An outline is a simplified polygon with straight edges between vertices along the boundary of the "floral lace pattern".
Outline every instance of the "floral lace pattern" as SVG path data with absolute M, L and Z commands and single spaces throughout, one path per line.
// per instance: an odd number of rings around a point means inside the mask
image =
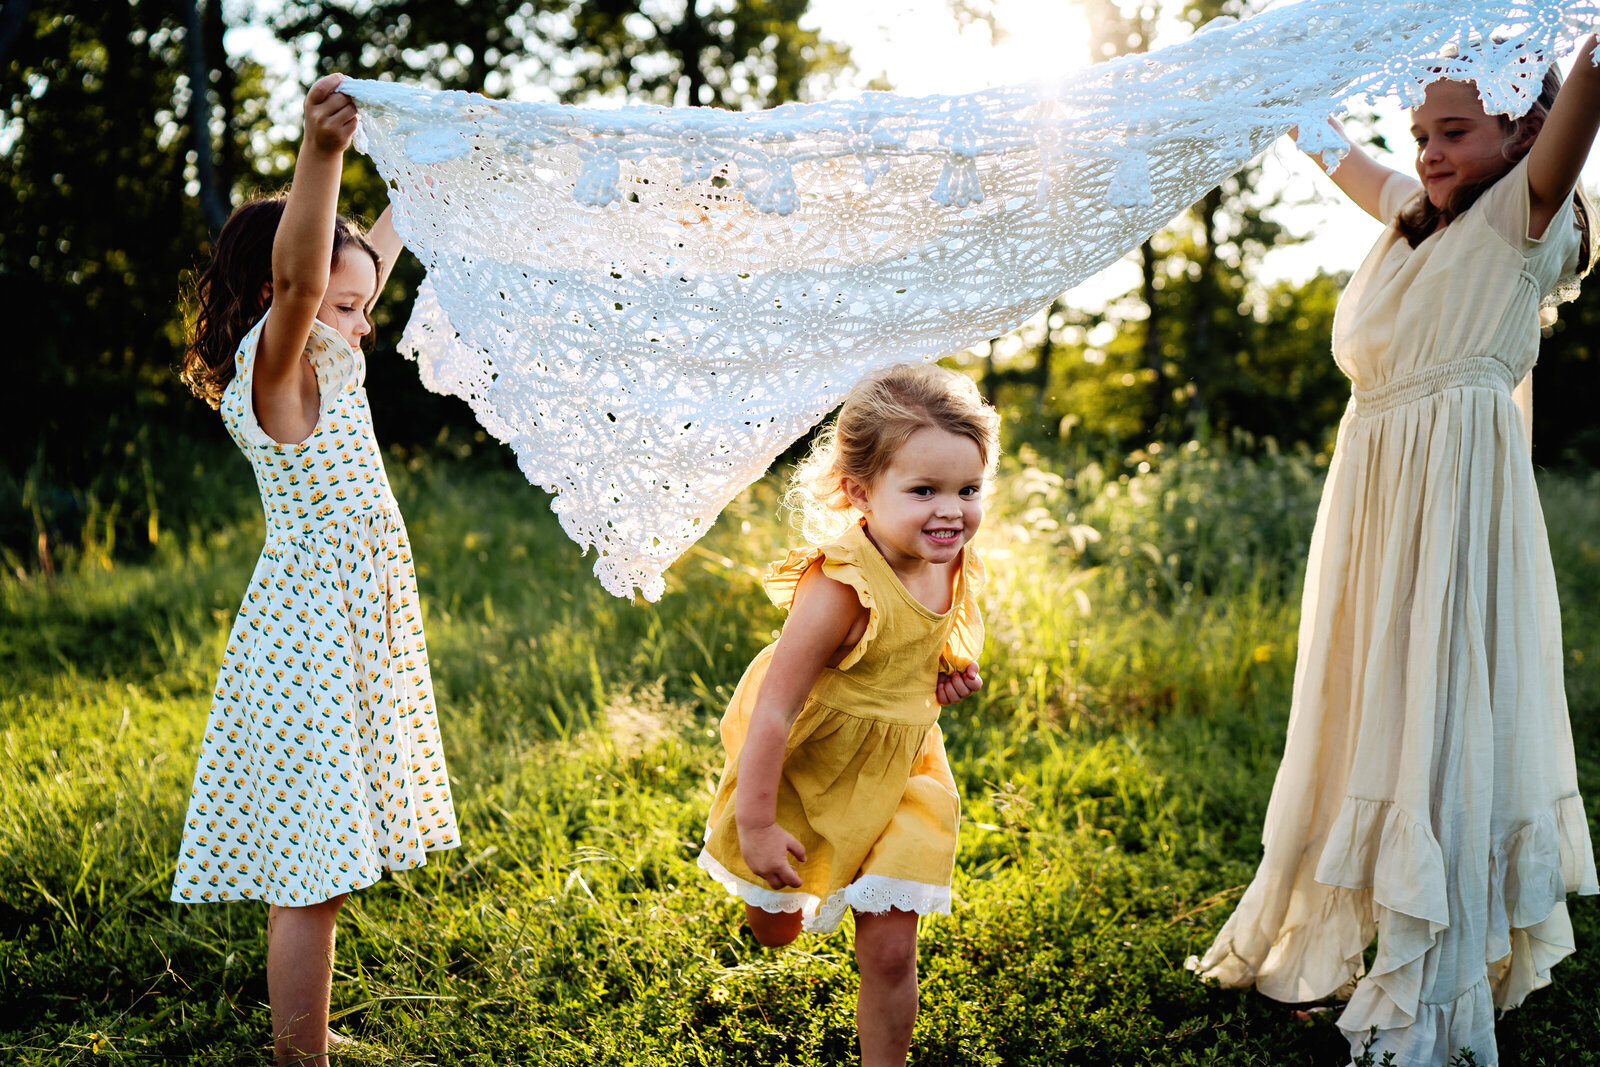
M 703 108 L 598 110 L 502 101 L 375 82 L 344 83 L 363 111 L 357 141 L 388 181 L 398 230 L 429 271 L 402 346 L 416 354 L 427 386 L 465 398 L 486 430 L 513 447 L 525 476 L 550 491 L 567 534 L 599 552 L 594 571 L 613 594 L 660 597 L 665 569 L 709 527 L 722 507 L 869 370 L 889 363 L 934 358 L 1012 329 L 1053 298 L 1114 262 L 1295 124 L 1305 149 L 1336 154 L 1344 147 L 1323 119 L 1357 94 L 1415 102 L 1437 76 L 1475 79 L 1491 110 L 1518 111 L 1533 97 L 1544 67 L 1600 19 L 1600 0 L 1539 2 L 1304 0 L 1240 21 L 1218 20 L 1178 46 L 1100 64 L 1051 85 L 912 99 L 887 94 L 741 114 Z

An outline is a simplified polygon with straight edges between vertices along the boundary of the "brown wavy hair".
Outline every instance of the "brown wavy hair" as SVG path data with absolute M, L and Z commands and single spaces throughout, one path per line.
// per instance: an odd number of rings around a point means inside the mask
M 287 193 L 254 198 L 241 205 L 229 217 L 217 239 L 213 259 L 196 284 L 190 298 L 195 316 L 180 367 L 180 378 L 196 395 L 215 409 L 234 374 L 234 358 L 239 343 L 270 306 L 270 297 L 262 291 L 272 281 L 271 262 L 273 242 L 287 202 Z M 358 225 L 341 215 L 335 218 L 332 264 L 336 265 L 343 251 L 354 247 L 370 256 L 382 277 L 381 258 Z
M 857 516 L 842 485 L 846 476 L 868 486 L 892 463 L 894 455 L 917 430 L 932 426 L 971 440 L 977 445 L 988 477 L 993 475 L 999 455 L 999 414 L 984 400 L 970 377 L 938 366 L 897 364 L 867 377 L 850 390 L 835 420 L 825 429 L 793 476 L 784 501 L 798 516 L 802 534 L 809 543 L 821 544 L 840 534 Z
M 1462 215 L 1491 187 L 1512 170 L 1531 150 L 1534 138 L 1523 140 L 1530 119 L 1545 120 L 1563 84 L 1559 69 L 1551 64 L 1543 78 L 1540 94 L 1527 112 L 1514 120 L 1506 116 L 1497 116 L 1504 132 L 1501 153 L 1506 165 L 1493 175 L 1458 185 L 1443 207 L 1436 207 L 1425 194 L 1416 197 L 1400 210 L 1395 221 L 1398 231 L 1413 249 L 1442 225 L 1446 225 Z M 1592 229 L 1593 209 L 1579 183 L 1573 193 L 1575 221 L 1582 235 L 1577 273 L 1582 276 L 1592 264 Z

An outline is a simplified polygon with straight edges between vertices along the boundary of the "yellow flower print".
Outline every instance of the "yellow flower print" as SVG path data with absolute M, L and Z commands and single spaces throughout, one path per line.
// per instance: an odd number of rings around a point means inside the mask
M 364 359 L 318 326 L 308 348 L 324 354 L 315 364 L 323 395 L 318 421 L 309 441 L 293 449 L 248 443 L 261 435 L 238 431 L 249 418 L 249 358 L 256 330 L 240 350 L 240 374 L 222 401 L 222 416 L 257 472 L 269 534 L 256 573 L 248 585 L 212 693 L 214 722 L 205 732 L 173 890 L 175 900 L 265 899 L 276 904 L 300 904 L 372 879 L 371 849 L 378 846 L 385 865 L 400 867 L 422 862 L 421 851 L 454 846 L 457 836 L 440 756 L 409 547 L 374 443 L 363 389 Z M 429 833 L 420 841 L 409 811 L 420 803 Z M 358 727 L 357 711 L 372 724 Z

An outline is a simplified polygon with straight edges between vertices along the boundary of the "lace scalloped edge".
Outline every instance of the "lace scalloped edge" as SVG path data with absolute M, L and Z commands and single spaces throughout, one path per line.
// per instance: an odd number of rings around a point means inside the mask
M 802 913 L 802 927 L 806 932 L 827 933 L 837 928 L 847 910 L 875 914 L 898 910 L 921 915 L 950 913 L 951 894 L 948 886 L 870 874 L 862 875 L 855 881 L 831 893 L 826 900 L 802 891 L 779 891 L 747 881 L 730 871 L 706 851 L 702 849 L 696 864 L 731 893 L 750 905 L 772 913 Z

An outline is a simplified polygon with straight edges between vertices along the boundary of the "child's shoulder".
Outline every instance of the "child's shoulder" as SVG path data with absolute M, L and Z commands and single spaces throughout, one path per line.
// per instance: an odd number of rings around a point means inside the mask
M 872 605 L 871 580 L 866 562 L 865 537 L 859 525 L 852 525 L 838 536 L 823 544 L 790 549 L 783 558 L 771 562 L 761 585 L 775 605 L 786 610 L 791 608 L 802 580 L 810 573 L 853 591 L 856 599 L 869 609 Z
M 1529 157 L 1525 156 L 1481 195 L 1467 212 L 1478 214 L 1485 226 L 1528 259 L 1548 259 L 1565 262 L 1577 249 L 1582 236 L 1570 197 L 1550 220 L 1543 233 L 1536 238 L 1529 235 L 1533 207 L 1528 175 Z

